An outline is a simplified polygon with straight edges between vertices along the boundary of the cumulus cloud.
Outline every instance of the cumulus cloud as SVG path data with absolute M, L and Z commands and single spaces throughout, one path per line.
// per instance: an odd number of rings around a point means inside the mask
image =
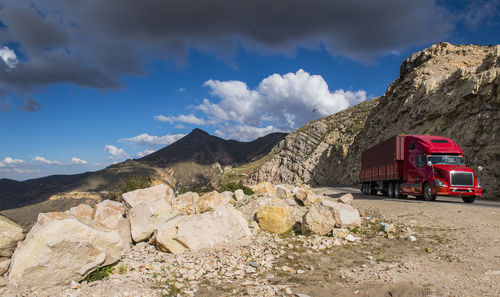
M 1 48 L 0 49 L 0 57 L 9 68 L 15 68 L 19 62 L 16 55 L 14 51 L 5 46 Z
M 196 117 L 194 114 L 190 114 L 186 115 L 170 116 L 158 115 L 154 117 L 157 121 L 173 123 L 176 122 L 181 122 L 189 124 L 198 125 L 205 125 L 207 124 L 205 120 L 201 118 Z
M 42 171 L 38 169 L 24 169 L 16 168 L 12 168 L 12 171 L 19 174 L 25 174 L 38 173 Z
M 111 155 L 107 158 L 113 160 L 124 159 L 128 158 L 128 154 L 121 148 L 117 148 L 116 146 L 110 145 L 105 145 L 105 146 L 104 150 L 110 154 Z
M 151 149 L 147 149 L 149 150 L 140 151 L 142 152 L 137 153 L 137 157 L 141 158 L 152 153 L 156 151 L 157 150 Z
M 168 145 L 172 143 L 185 136 L 184 134 L 179 134 L 169 135 L 169 134 L 162 136 L 153 136 L 145 133 L 134 137 L 129 138 L 125 138 L 118 140 L 121 142 L 126 142 L 136 144 L 141 146 L 150 147 L 155 147 Z
M 393 50 L 401 50 L 442 40 L 447 37 L 457 21 L 448 10 L 439 5 L 436 0 L 383 0 L 379 1 L 311 0 L 276 0 L 263 2 L 250 0 L 232 1 L 221 0 L 203 1 L 188 1 L 180 0 L 158 1 L 89 0 L 77 2 L 63 1 L 17 0 L 3 3 L 0 13 L 0 18 L 5 26 L 0 35 L 1 44 L 16 43 L 23 54 L 22 63 L 16 63 L 17 57 L 11 48 L 3 48 L 3 59 L 10 71 L 0 71 L 0 85 L 8 92 L 24 92 L 59 83 L 67 83 L 94 88 L 105 89 L 120 87 L 123 74 L 140 74 L 144 72 L 142 65 L 145 59 L 185 58 L 188 49 L 198 49 L 212 52 L 219 56 L 229 56 L 240 46 L 247 50 L 289 54 L 299 48 L 324 48 L 333 55 L 341 55 L 364 61 L 385 54 Z
M 64 163 L 57 161 L 53 160 L 49 160 L 43 157 L 39 156 L 34 156 L 36 157 L 32 158 L 32 161 L 40 162 L 41 163 L 51 165 L 61 165 Z
M 288 73 L 284 75 L 274 74 L 262 80 L 255 89 L 249 89 L 245 83 L 240 81 L 225 81 L 209 80 L 204 85 L 210 88 L 210 94 L 220 100 L 215 103 L 205 98 L 196 108 L 206 113 L 211 122 L 222 124 L 222 128 L 218 129 L 216 133 L 221 136 L 234 137 L 235 139 L 248 140 L 276 131 L 290 131 L 300 127 L 317 116 L 323 117 L 337 112 L 367 99 L 365 90 L 349 91 L 342 90 L 330 91 L 326 81 L 319 75 L 312 75 L 301 69 L 294 73 Z M 228 125 L 232 122 L 238 125 Z
M 3 166 L 10 165 L 15 165 L 25 163 L 24 160 L 20 159 L 10 158 L 12 157 L 5 157 L 0 163 L 0 164 L 3 164 Z M 0 166 L 1 168 L 1 165 Z
M 88 163 L 88 162 L 79 158 L 74 157 L 71 159 L 71 163 L 74 164 L 83 165 Z

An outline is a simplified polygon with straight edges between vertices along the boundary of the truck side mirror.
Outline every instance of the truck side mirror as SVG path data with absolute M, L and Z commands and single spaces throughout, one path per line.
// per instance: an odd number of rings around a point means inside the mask
M 468 155 L 465 155 L 464 157 L 465 161 L 465 165 L 469 167 L 470 167 L 470 159 Z

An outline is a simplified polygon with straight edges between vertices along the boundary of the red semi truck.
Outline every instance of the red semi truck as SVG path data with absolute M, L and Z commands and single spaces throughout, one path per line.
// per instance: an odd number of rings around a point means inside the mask
M 406 198 L 409 194 L 428 201 L 436 200 L 437 195 L 461 197 L 465 203 L 473 203 L 476 197 L 482 196 L 482 188 L 472 169 L 465 164 L 462 149 L 452 140 L 446 137 L 425 135 L 397 135 L 362 152 L 360 179 L 362 193 L 366 195 L 374 195 L 380 192 L 389 197 L 398 198 Z

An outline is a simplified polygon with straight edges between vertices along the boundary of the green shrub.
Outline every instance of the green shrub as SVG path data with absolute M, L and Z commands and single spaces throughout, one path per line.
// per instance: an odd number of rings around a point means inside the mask
M 239 189 L 243 190 L 244 194 L 248 195 L 252 195 L 254 192 L 248 187 L 240 183 L 229 183 L 222 185 L 216 190 L 219 192 L 229 191 L 233 192 Z
M 106 266 L 105 266 L 98 268 L 90 273 L 85 277 L 83 281 L 91 282 L 105 279 L 106 278 L 113 272 L 113 267 L 110 265 Z
M 124 193 L 132 191 L 139 189 L 147 188 L 151 186 L 152 180 L 150 177 L 146 176 L 132 175 L 134 176 L 129 176 L 123 184 L 122 187 L 122 193 Z

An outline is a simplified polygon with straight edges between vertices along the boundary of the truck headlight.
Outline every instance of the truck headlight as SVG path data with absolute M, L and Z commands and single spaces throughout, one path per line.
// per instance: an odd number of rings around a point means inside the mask
M 434 186 L 440 187 L 444 187 L 446 186 L 444 182 L 438 179 L 435 179 L 434 182 Z

